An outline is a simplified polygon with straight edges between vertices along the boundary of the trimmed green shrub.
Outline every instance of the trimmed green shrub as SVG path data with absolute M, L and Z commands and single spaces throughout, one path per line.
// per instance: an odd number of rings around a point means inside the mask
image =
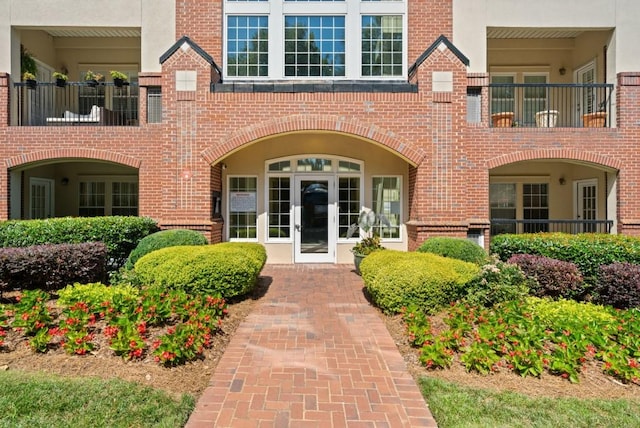
M 207 245 L 208 241 L 202 233 L 187 229 L 175 229 L 156 232 L 141 239 L 136 247 L 129 256 L 125 265 L 125 269 L 132 269 L 139 258 L 149 253 L 159 249 L 173 246 L 190 245 Z
M 475 243 L 467 239 L 462 238 L 442 237 L 433 237 L 425 241 L 417 250 L 419 252 L 430 252 L 442 256 L 456 259 L 481 265 L 488 261 L 488 255 L 484 249 Z
M 101 241 L 92 243 L 45 245 L 36 245 L 23 248 L 0 248 L 0 284 L 6 288 L 15 288 L 25 290 L 35 289 L 50 290 L 58 290 L 74 282 L 93 282 L 105 280 L 106 273 L 107 249 Z
M 192 294 L 198 294 L 219 295 L 224 298 L 228 298 L 245 294 L 252 290 L 256 283 L 260 272 L 266 261 L 266 251 L 262 245 L 255 243 L 242 243 L 228 242 L 219 244 L 200 246 L 179 246 L 164 248 L 145 255 L 138 260 L 134 267 L 138 279 L 142 284 L 165 289 L 179 289 Z
M 505 261 L 515 254 L 529 254 L 540 255 L 556 259 L 575 263 L 582 274 L 586 284 L 592 287 L 597 281 L 599 266 L 606 265 L 616 262 L 626 262 L 640 265 L 640 238 L 623 235 L 597 234 L 580 234 L 574 235 L 559 233 L 538 233 L 536 234 L 523 234 L 519 235 L 505 234 L 492 237 L 491 244 L 491 252 L 497 254 L 501 260 Z
M 516 254 L 509 258 L 508 263 L 516 264 L 521 268 L 525 275 L 533 280 L 531 287 L 531 291 L 533 295 L 538 297 L 565 298 L 574 298 L 580 295 L 583 291 L 583 278 L 577 267 L 574 263 L 559 260 L 543 256 L 524 254 Z
M 362 262 L 360 267 L 365 286 L 374 303 L 384 311 L 390 313 L 398 313 L 405 307 L 414 306 L 428 313 L 434 313 L 459 298 L 465 285 L 479 272 L 479 266 L 470 263 L 443 257 L 429 253 L 407 252 L 388 250 L 381 250 L 368 255 Z
M 123 265 L 131 252 L 142 238 L 159 230 L 156 222 L 150 218 L 138 217 L 111 216 L 103 217 L 74 218 L 70 217 L 39 220 L 12 220 L 0 223 L 0 247 L 27 247 L 33 245 L 96 242 L 102 242 L 106 245 L 108 261 L 107 267 L 108 271 L 114 271 Z
M 611 263 L 613 264 L 600 266 L 598 281 L 595 289 L 596 295 L 596 301 L 604 305 L 610 305 L 619 309 L 624 309 L 640 307 L 640 265 L 625 263 Z
M 503 262 L 494 257 L 491 263 L 488 263 L 482 266 L 480 271 L 465 287 L 464 294 L 461 300 L 470 305 L 475 306 L 479 306 L 492 307 L 499 303 L 516 300 L 520 300 L 528 296 L 530 287 L 534 282 L 527 278 L 520 268 L 516 265 Z

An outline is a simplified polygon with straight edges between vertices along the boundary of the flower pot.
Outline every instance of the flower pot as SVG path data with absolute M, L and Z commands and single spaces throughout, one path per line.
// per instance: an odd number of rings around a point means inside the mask
M 491 115 L 492 123 L 492 127 L 510 127 L 513 125 L 514 113 L 512 112 L 502 112 L 500 113 L 495 113 Z
M 25 82 L 28 89 L 36 89 L 37 85 L 38 84 L 36 80 L 32 79 L 27 79 Z
M 558 114 L 558 110 L 546 110 L 535 113 L 536 123 L 537 127 L 555 127 L 557 122 Z
M 98 81 L 94 79 L 88 79 L 90 80 L 86 80 L 87 85 L 91 87 L 97 87 L 98 83 Z
M 362 261 L 366 256 L 366 255 L 361 254 L 357 253 L 353 253 L 354 255 L 354 261 L 355 271 L 359 276 L 361 273 L 359 268 Z
M 606 124 L 607 114 L 606 112 L 593 112 L 595 113 L 590 113 L 582 115 L 583 121 L 583 127 L 605 127 Z
M 64 79 L 58 78 L 56 80 L 56 86 L 59 87 L 65 87 L 67 83 L 68 82 Z
M 118 87 L 122 87 L 127 84 L 124 79 L 120 78 L 114 78 L 113 80 L 114 86 Z

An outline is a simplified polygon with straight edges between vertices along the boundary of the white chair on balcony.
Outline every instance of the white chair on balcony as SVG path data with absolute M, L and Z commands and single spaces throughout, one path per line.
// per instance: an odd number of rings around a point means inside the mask
M 100 124 L 101 118 L 102 108 L 96 105 L 93 105 L 89 113 L 85 115 L 69 111 L 65 111 L 62 117 L 50 117 L 46 119 L 47 124 L 57 125 L 74 124 Z

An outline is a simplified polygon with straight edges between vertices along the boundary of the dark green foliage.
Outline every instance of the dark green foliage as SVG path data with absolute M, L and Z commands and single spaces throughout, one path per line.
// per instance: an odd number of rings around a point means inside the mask
M 15 288 L 25 290 L 34 289 L 57 290 L 75 282 L 95 282 L 104 280 L 106 272 L 107 249 L 103 243 L 96 242 L 92 243 L 44 245 L 39 245 L 20 248 L 0 248 L 0 288 Z
M 625 263 L 612 263 L 614 264 L 600 266 L 600 272 L 597 285 L 595 290 L 596 294 L 596 301 L 604 305 L 610 305 L 616 308 L 623 309 L 640 307 L 640 265 Z
M 462 238 L 440 237 L 434 237 L 425 241 L 417 250 L 419 252 L 430 252 L 442 256 L 465 261 L 481 265 L 487 261 L 488 256 L 485 250 L 470 240 Z
M 125 269 L 132 269 L 138 259 L 147 254 L 162 248 L 184 245 L 206 245 L 208 242 L 204 235 L 196 231 L 185 229 L 175 229 L 173 230 L 165 230 L 154 233 L 143 238 L 129 256 L 125 265 Z
M 531 292 L 534 296 L 541 297 L 550 297 L 555 299 L 562 298 L 574 299 L 583 292 L 583 278 L 577 267 L 574 263 L 559 260 L 543 256 L 524 254 L 516 254 L 509 258 L 508 263 L 516 264 L 521 268 L 525 275 L 533 280 L 531 287 Z
M 97 242 L 102 242 L 107 246 L 108 258 L 107 267 L 108 271 L 114 271 L 123 265 L 131 252 L 142 238 L 159 230 L 156 222 L 150 218 L 138 217 L 111 216 L 107 217 L 73 218 L 69 217 L 38 220 L 12 220 L 0 223 L 0 247 L 25 247 L 34 245 L 72 243 Z
M 640 238 L 623 235 L 595 234 L 581 234 L 573 235 L 558 233 L 519 234 L 517 235 L 507 234 L 492 237 L 491 244 L 491 253 L 496 253 L 501 260 L 505 261 L 515 254 L 535 254 L 575 263 L 582 274 L 585 282 L 588 286 L 593 286 L 597 280 L 599 265 L 606 265 L 616 262 L 626 262 L 640 265 Z
M 386 250 L 382 250 L 371 253 L 363 260 L 360 267 L 365 286 L 375 304 L 379 306 L 384 312 L 395 313 L 400 312 L 403 307 L 414 306 L 428 313 L 434 313 L 459 298 L 466 284 L 478 273 L 479 269 L 476 265 L 458 260 L 441 257 L 435 254 Z
M 518 266 L 513 264 L 507 263 L 494 259 L 493 261 L 482 266 L 480 271 L 470 282 L 465 285 L 462 300 L 469 305 L 476 306 L 492 307 L 499 303 L 523 299 L 528 296 L 530 287 L 534 281 L 529 280 Z
M 266 261 L 266 251 L 262 245 L 255 243 L 243 243 L 227 242 L 219 244 L 202 246 L 179 246 L 164 248 L 148 254 L 139 259 L 134 268 L 138 281 L 144 285 L 172 289 L 179 289 L 191 294 L 221 295 L 224 299 L 245 294 L 252 290 L 256 283 L 260 272 Z

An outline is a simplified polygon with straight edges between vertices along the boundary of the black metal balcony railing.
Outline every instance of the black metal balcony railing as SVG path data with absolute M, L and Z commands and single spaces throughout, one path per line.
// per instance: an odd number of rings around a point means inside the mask
M 119 87 L 110 82 L 106 83 L 102 82 L 94 86 L 85 82 L 69 82 L 64 86 L 57 86 L 56 83 L 40 82 L 34 87 L 30 87 L 26 82 L 14 83 L 12 98 L 17 100 L 16 110 L 12 115 L 12 123 L 21 126 L 75 126 L 79 125 L 92 126 L 138 126 L 138 84 L 132 84 Z
M 489 84 L 489 92 L 490 126 L 497 127 L 538 127 L 542 128 L 557 127 L 611 127 L 611 95 L 613 91 L 613 84 Z
M 611 233 L 613 222 L 612 220 L 556 220 L 538 219 L 534 220 L 514 219 L 501 219 L 495 218 L 491 220 L 491 234 L 494 235 L 505 233 L 519 234 L 526 233 L 551 232 L 558 232 L 571 234 L 588 233 Z

